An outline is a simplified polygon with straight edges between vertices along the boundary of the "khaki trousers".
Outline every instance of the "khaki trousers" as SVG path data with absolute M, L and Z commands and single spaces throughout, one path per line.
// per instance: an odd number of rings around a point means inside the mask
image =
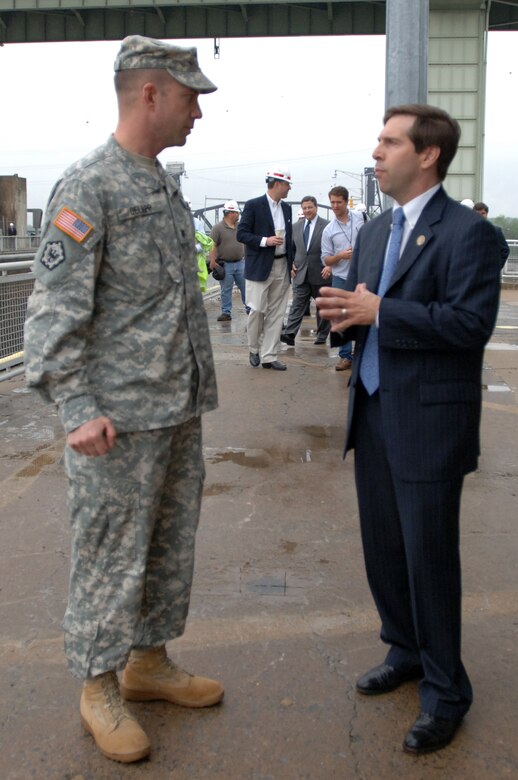
M 281 331 L 289 297 L 289 281 L 285 257 L 274 260 L 271 272 L 267 280 L 263 281 L 246 281 L 246 303 L 250 310 L 247 328 L 249 350 L 253 353 L 259 353 L 262 364 L 275 361 L 279 347 Z

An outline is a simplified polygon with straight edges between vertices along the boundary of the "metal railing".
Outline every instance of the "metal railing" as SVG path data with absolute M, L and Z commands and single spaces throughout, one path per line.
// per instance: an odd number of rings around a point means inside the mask
M 518 240 L 507 240 L 510 249 L 510 253 L 502 271 L 504 282 L 507 277 L 511 280 L 518 279 Z
M 23 371 L 23 343 L 23 330 L 27 307 L 27 302 L 34 285 L 34 277 L 31 270 L 32 260 L 0 263 L 0 380 L 9 378 Z
M 40 234 L 28 234 L 26 235 L 14 236 L 0 235 L 0 253 L 13 253 L 26 252 L 29 250 L 34 250 L 39 246 L 41 239 Z

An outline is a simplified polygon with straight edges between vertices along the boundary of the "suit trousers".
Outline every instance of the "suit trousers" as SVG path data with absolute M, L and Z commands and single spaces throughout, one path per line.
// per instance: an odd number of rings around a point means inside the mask
M 315 299 L 318 297 L 320 288 L 324 283 L 320 285 L 312 285 L 306 279 L 303 283 L 292 285 L 292 303 L 284 332 L 288 335 L 295 337 L 298 332 L 307 307 L 311 298 Z M 327 338 L 332 324 L 327 320 L 321 318 L 317 308 L 316 320 L 317 318 L 317 336 L 323 338 Z
M 387 455 L 387 443 L 383 439 L 383 425 L 379 393 L 369 396 L 358 379 L 354 413 L 355 472 L 363 547 L 368 581 L 382 622 L 381 639 L 390 646 L 385 662 L 395 668 L 422 667 L 423 675 L 419 691 L 422 711 L 455 721 L 460 720 L 468 710 L 472 700 L 471 685 L 461 660 L 461 576 L 459 542 L 459 515 L 463 476 L 444 482 L 406 482 L 392 472 Z M 432 441 L 425 441 L 423 447 L 441 445 Z
M 250 352 L 259 353 L 262 364 L 275 361 L 279 347 L 281 330 L 289 296 L 289 281 L 286 261 L 285 257 L 274 260 L 271 272 L 267 280 L 263 281 L 256 281 L 246 280 L 246 304 L 250 309 L 247 325 L 248 344 Z

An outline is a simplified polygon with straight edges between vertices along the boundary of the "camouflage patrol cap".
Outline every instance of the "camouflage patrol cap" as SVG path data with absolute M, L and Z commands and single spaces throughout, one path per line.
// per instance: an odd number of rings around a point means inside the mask
M 187 48 L 175 46 L 159 40 L 137 35 L 131 35 L 122 40 L 121 47 L 114 65 L 115 72 L 132 69 L 165 69 L 179 83 L 201 93 L 210 93 L 216 91 L 217 87 L 202 73 L 197 60 L 197 50 L 193 47 Z

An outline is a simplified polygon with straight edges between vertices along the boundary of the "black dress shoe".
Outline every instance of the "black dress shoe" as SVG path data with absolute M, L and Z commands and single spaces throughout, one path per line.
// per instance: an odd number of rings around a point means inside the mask
M 380 695 L 394 690 L 407 681 L 420 678 L 423 674 L 421 667 L 412 667 L 402 670 L 396 669 L 386 664 L 382 664 L 369 671 L 357 680 L 356 689 L 361 693 L 365 695 Z
M 275 360 L 276 361 L 266 363 L 262 362 L 262 367 L 266 369 L 271 369 L 279 371 L 283 371 L 287 370 L 287 366 L 283 363 L 279 361 Z
M 260 358 L 258 353 L 254 353 L 250 352 L 249 355 L 249 361 L 251 366 L 254 367 L 258 367 L 260 364 Z
M 447 746 L 451 741 L 462 720 L 453 721 L 436 716 L 421 712 L 414 724 L 407 734 L 403 743 L 403 751 L 418 755 L 439 750 Z
M 280 339 L 280 341 L 288 345 L 289 346 L 294 346 L 295 344 L 295 340 L 294 336 L 287 334 L 281 334 Z
M 317 337 L 317 338 L 314 342 L 315 345 L 319 345 L 324 344 L 326 343 L 327 337 Z

